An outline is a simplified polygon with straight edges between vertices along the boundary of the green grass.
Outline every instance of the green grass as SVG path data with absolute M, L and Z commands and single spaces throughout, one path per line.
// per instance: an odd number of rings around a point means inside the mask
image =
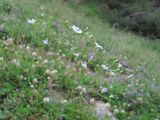
M 63 119 L 68 120 L 92 120 L 97 119 L 93 110 L 92 105 L 87 104 L 83 101 L 89 97 L 112 104 L 111 113 L 117 108 L 120 112 L 116 113 L 115 115 L 117 119 L 144 120 L 159 119 L 160 108 L 159 104 L 160 96 L 158 92 L 160 80 L 159 82 L 160 75 L 159 73 L 160 65 L 159 61 L 160 57 L 160 48 L 158 42 L 154 42 L 138 36 L 111 28 L 98 17 L 98 12 L 93 4 L 88 6 L 77 5 L 73 3 L 69 5 L 60 1 L 54 0 L 31 0 L 2 0 L 0 3 L 0 24 L 3 24 L 3 29 L 0 33 L 0 86 L 0 119 L 9 119 L 13 120 L 22 119 L 27 119 L 31 120 L 36 119 L 40 119 L 59 120 Z M 51 99 L 48 92 L 54 90 L 64 94 L 66 94 L 60 99 L 58 98 L 58 102 Z M 123 67 L 119 67 L 119 62 L 123 59 L 127 59 L 130 68 Z M 84 33 L 80 34 L 74 32 L 71 27 L 74 24 L 81 28 Z M 129 78 L 125 81 L 120 81 L 118 77 L 124 75 L 126 78 L 132 74 L 136 75 L 133 79 Z M 109 89 L 107 94 L 101 93 L 101 87 L 105 87 Z M 103 50 L 97 50 L 95 43 L 96 42 L 103 46 Z M 94 56 L 93 60 L 88 60 L 88 54 L 93 52 Z M 34 19 L 36 20 L 35 24 L 29 24 L 27 19 Z M 108 66 L 110 70 L 103 70 L 101 66 L 104 64 Z M 102 80 L 113 76 L 113 80 L 109 81 Z M 85 62 L 87 63 L 87 69 L 80 65 Z M 45 102 L 44 97 L 49 97 L 50 102 Z M 138 79 L 137 74 L 142 74 L 142 80 Z M 43 40 L 48 39 L 48 44 L 43 44 Z M 93 72 L 93 75 L 87 75 L 88 71 Z M 67 103 L 60 103 L 61 100 L 67 100 Z M 59 87 L 53 87 L 53 85 L 57 85 Z M 77 89 L 79 85 L 82 89 Z M 113 71 L 116 75 L 112 76 Z M 109 119 L 107 115 L 105 119 Z M 120 111 L 125 110 L 125 112 Z

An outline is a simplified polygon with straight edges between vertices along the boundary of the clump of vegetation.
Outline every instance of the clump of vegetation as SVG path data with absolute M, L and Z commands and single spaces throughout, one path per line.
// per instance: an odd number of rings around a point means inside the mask
M 113 54 L 102 45 L 103 41 L 98 41 L 96 37 L 84 23 L 81 24 L 74 19 L 75 14 L 72 9 L 67 6 L 61 1 L 47 0 L 49 1 L 37 0 L 26 0 L 28 1 L 20 0 L 4 0 L 2 3 L 3 7 L 0 11 L 0 19 L 1 23 L 0 34 L 0 101 L 0 118 L 5 120 L 9 119 L 13 120 L 22 119 L 26 119 L 31 120 L 35 119 L 74 120 L 117 119 L 159 119 L 160 115 L 160 109 L 159 102 L 160 98 L 159 94 L 151 90 L 146 80 L 152 78 L 145 75 L 148 73 L 143 69 L 145 65 L 139 63 L 136 65 L 129 61 L 128 57 L 124 55 L 120 55 Z M 12 5 L 10 13 L 6 8 L 8 8 L 8 4 Z M 158 75 L 157 77 L 152 74 L 155 82 L 157 81 Z M 62 5 L 65 5 L 61 12 Z M 67 17 L 63 16 L 67 13 Z M 98 25 L 94 28 L 97 29 Z M 71 18 L 68 17 L 69 14 Z M 155 68 L 151 70 L 156 70 Z
M 101 12 L 105 15 L 108 21 L 112 23 L 114 26 L 126 29 L 126 30 L 130 30 L 139 34 L 142 35 L 150 37 L 154 39 L 160 39 L 160 13 L 159 9 L 160 5 L 158 0 L 101 0 L 96 2 L 100 3 Z

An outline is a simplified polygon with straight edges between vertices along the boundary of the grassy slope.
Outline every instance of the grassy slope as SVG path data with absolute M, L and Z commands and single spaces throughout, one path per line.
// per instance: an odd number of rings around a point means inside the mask
M 96 16 L 98 16 L 98 12 L 93 8 L 96 8 L 96 5 L 93 3 L 92 5 L 88 5 L 76 6 L 76 10 L 73 5 L 73 9 L 79 13 L 80 14 L 85 16 L 83 17 L 78 17 L 77 19 L 78 23 L 82 24 L 85 23 L 85 25 L 89 26 L 96 37 L 98 41 L 100 41 L 110 53 L 118 56 L 120 55 L 127 56 L 132 64 L 134 67 L 134 65 L 145 64 L 146 66 L 146 71 L 154 76 L 154 80 L 155 78 L 158 84 L 160 82 L 158 77 L 160 77 L 157 71 L 159 71 L 159 60 L 160 56 L 159 53 L 160 51 L 159 42 L 153 42 L 150 40 L 146 38 L 135 35 L 131 33 L 127 33 L 122 31 L 117 30 L 111 27 L 107 24 L 102 22 L 103 21 Z M 150 80 L 152 78 L 149 78 L 149 82 Z
M 158 117 L 159 109 L 158 102 L 160 98 L 158 92 L 157 94 L 158 89 L 156 85 L 159 84 L 160 75 L 158 71 L 160 68 L 159 62 L 160 56 L 158 53 L 160 52 L 160 48 L 157 43 L 145 39 L 128 33 L 121 32 L 109 27 L 107 24 L 102 22 L 96 15 L 91 8 L 87 8 L 88 6 L 76 6 L 69 7 L 65 4 L 60 2 L 50 1 L 37 0 L 33 1 L 29 0 L 18 0 L 13 2 L 12 0 L 3 0 L 1 5 L 8 4 L 14 7 L 8 14 L 7 11 L 2 10 L 0 16 L 8 16 L 8 21 L 1 20 L 1 22 L 6 24 L 3 35 L 1 33 L 1 46 L 0 50 L 1 56 L 5 59 L 0 62 L 1 69 L 0 70 L 1 84 L 1 93 L 0 100 L 1 104 L 0 109 L 0 117 L 3 119 L 36 119 L 40 118 L 49 119 L 60 119 L 64 118 L 69 120 L 74 119 L 94 119 L 91 113 L 86 113 L 85 105 L 82 104 L 83 99 L 86 94 L 79 95 L 78 91 L 74 89 L 80 85 L 86 88 L 88 93 L 98 99 L 102 99 L 103 101 L 108 102 L 113 106 L 118 106 L 112 108 L 113 110 L 117 108 L 120 110 L 125 109 L 127 113 L 118 113 L 116 116 L 120 119 L 136 119 L 149 120 Z M 99 65 L 106 63 L 108 64 L 112 71 L 119 75 L 120 73 L 117 69 L 118 62 L 113 62 L 121 57 L 127 56 L 129 62 L 129 66 L 133 69 L 133 73 L 137 73 L 136 68 L 141 68 L 144 76 L 141 81 L 137 81 L 138 87 L 145 82 L 145 86 L 143 95 L 128 96 L 127 98 L 121 96 L 122 94 L 131 89 L 126 87 L 132 83 L 121 84 L 116 81 L 112 83 L 113 88 L 110 88 L 111 84 L 100 80 L 104 76 L 109 75 L 109 72 L 104 72 Z M 49 104 L 43 103 L 43 98 L 46 94 L 45 89 L 48 82 L 47 77 L 50 77 L 52 82 L 58 84 L 62 87 L 59 91 L 65 91 L 68 103 L 64 104 L 56 103 L 58 104 Z M 94 69 L 96 75 L 93 77 L 86 75 L 86 70 L 82 68 L 80 64 L 83 61 L 87 61 L 90 68 Z M 77 35 L 69 28 L 73 23 L 81 27 L 85 32 L 83 35 Z M 96 40 L 103 46 L 107 53 L 95 52 L 94 41 Z M 79 72 L 77 73 L 72 70 L 66 68 L 67 65 L 71 63 L 71 61 L 75 62 Z M 45 74 L 46 69 L 58 69 L 58 74 L 51 76 Z M 86 56 L 91 51 L 97 53 L 94 61 L 88 61 Z M 110 92 L 106 95 L 99 92 L 101 86 L 109 88 Z M 34 25 L 30 25 L 26 22 L 28 18 L 34 18 L 38 22 Z M 6 45 L 6 40 L 10 37 L 14 39 L 14 44 Z M 89 30 L 94 34 L 95 38 L 89 38 L 88 34 L 90 34 L 87 30 L 85 31 L 85 27 L 89 27 Z M 42 45 L 42 39 L 49 38 L 49 45 Z M 133 106 L 129 108 L 123 105 L 124 103 L 128 104 L 133 100 Z M 137 100 L 141 96 L 143 99 L 143 104 L 139 104 Z M 13 64 L 17 63 L 14 59 L 20 61 L 20 68 Z M 74 53 L 81 53 L 80 57 L 75 58 Z M 54 54 L 50 56 L 46 54 L 46 53 L 50 51 Z M 35 78 L 40 82 L 38 84 L 33 82 Z M 112 95 L 117 96 L 113 99 L 108 96 Z M 17 18 L 13 19 L 13 15 L 18 14 Z M 127 77 L 131 72 L 125 72 Z M 45 25 L 45 21 L 47 28 L 43 31 Z M 31 49 L 26 49 L 27 44 Z M 65 23 L 67 19 L 70 23 Z M 42 5 L 44 9 L 42 11 L 41 7 Z M 71 52 L 70 48 L 74 48 Z M 36 52 L 36 56 L 34 56 L 34 52 Z M 31 88 L 33 84 L 35 88 Z M 121 70 L 126 70 L 126 67 Z M 27 80 L 22 80 L 27 77 Z M 44 17 L 40 14 L 43 13 Z M 146 96 L 149 94 L 150 97 Z

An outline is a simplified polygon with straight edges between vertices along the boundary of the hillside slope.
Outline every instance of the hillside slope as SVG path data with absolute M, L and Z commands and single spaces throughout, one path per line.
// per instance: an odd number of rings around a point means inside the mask
M 13 0 L 1 0 L 0 3 L 0 86 L 0 119 L 9 120 L 25 119 L 28 120 L 95 120 L 104 120 L 109 119 L 114 120 L 118 119 L 122 120 L 126 119 L 133 120 L 144 120 L 159 119 L 160 115 L 160 108 L 159 104 L 160 96 L 158 92 L 159 88 L 160 68 L 160 48 L 158 44 L 132 34 L 119 31 L 109 27 L 106 23 L 103 23 L 93 9 L 86 6 L 81 6 L 74 4 L 69 5 L 59 0 Z

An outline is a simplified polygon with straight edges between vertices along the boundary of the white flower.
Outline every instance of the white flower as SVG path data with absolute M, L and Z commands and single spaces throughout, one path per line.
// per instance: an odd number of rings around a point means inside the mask
M 87 63 L 88 62 L 84 61 L 82 63 L 81 61 L 81 66 L 86 69 L 87 69 Z
M 20 80 L 23 80 L 24 78 L 24 76 L 22 75 L 20 75 Z
M 48 69 L 44 72 L 48 75 L 51 76 L 52 76 L 58 72 L 59 71 L 55 70 L 52 71 Z
M 44 103 L 46 103 L 50 101 L 49 97 L 44 97 L 43 100 Z
M 63 54 L 62 53 L 62 57 L 65 57 L 67 55 Z
M 108 97 L 110 98 L 114 98 L 114 95 L 112 94 Z
M 99 49 L 103 49 L 103 47 L 96 42 L 95 41 L 96 48 Z
M 116 114 L 120 113 L 119 112 L 119 110 L 118 109 L 114 109 L 113 113 Z
M 47 37 L 44 41 L 43 39 L 43 44 L 47 45 L 48 43 L 48 38 Z
M 108 92 L 108 88 L 102 87 L 101 89 L 101 93 L 107 93 Z
M 32 84 L 29 86 L 32 88 L 34 88 L 34 85 Z
M 79 85 L 80 86 L 76 87 L 76 90 L 80 91 L 80 94 L 86 93 L 86 88 L 83 87 Z
M 134 74 L 130 74 L 127 78 L 129 79 L 134 77 Z
M 55 74 L 59 71 L 56 70 L 54 70 L 50 72 L 52 73 L 50 74 Z
M 42 62 L 45 64 L 49 63 L 48 62 L 48 60 L 46 59 Z
M 20 66 L 20 64 L 19 60 L 13 59 L 11 62 L 17 66 Z
M 27 45 L 26 48 L 28 50 L 31 48 Z
M 3 61 L 5 59 L 2 57 L 0 57 L 0 61 Z
M 121 110 L 121 113 L 125 113 L 125 110 Z
M 110 75 L 115 76 L 115 73 L 112 71 L 110 71 Z
M 38 20 L 32 19 L 28 19 L 28 23 L 31 24 L 36 24 L 34 23 Z
M 76 89 L 79 90 L 83 89 L 81 88 L 83 87 L 79 85 Z
M 107 103 L 104 105 L 108 108 L 112 107 L 111 106 L 109 103 Z
M 75 53 L 73 54 L 77 57 L 79 57 L 80 54 L 79 53 Z
M 122 68 L 123 67 L 121 63 L 119 63 L 118 66 L 118 68 Z
M 12 45 L 14 41 L 13 38 L 9 38 L 3 43 L 7 46 L 8 46 Z
M 44 17 L 44 14 L 42 12 L 41 16 Z
M 35 56 L 37 55 L 36 52 L 32 52 L 32 55 Z
M 82 92 L 81 90 L 82 93 L 86 93 L 86 88 L 82 88 Z
M 63 104 L 69 102 L 65 99 L 60 102 Z
M 69 21 L 67 20 L 64 22 L 69 23 Z
M 35 79 L 33 79 L 33 83 L 36 84 L 38 83 L 38 81 L 35 77 Z
M 103 65 L 105 64 L 101 65 L 102 69 L 104 70 L 108 70 L 109 68 L 105 65 Z
M 92 33 L 90 36 L 89 34 L 89 38 L 90 38 L 94 37 Z
M 73 24 L 72 28 L 74 32 L 81 34 L 82 33 L 82 29 L 81 31 L 80 28 L 74 25 Z

